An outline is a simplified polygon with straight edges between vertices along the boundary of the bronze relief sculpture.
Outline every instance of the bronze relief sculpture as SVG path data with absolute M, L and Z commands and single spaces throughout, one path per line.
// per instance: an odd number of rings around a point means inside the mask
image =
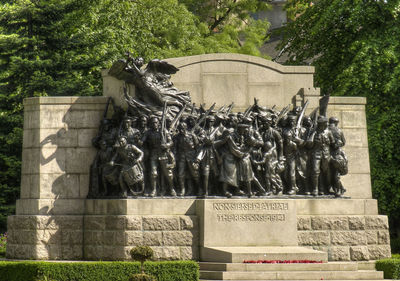
M 342 197 L 345 190 L 339 178 L 348 171 L 347 157 L 342 149 L 346 142 L 343 133 L 338 127 L 339 120 L 335 117 L 326 118 L 327 96 L 321 99 L 319 113 L 315 110 L 308 116 L 304 115 L 309 102 L 302 107 L 296 107 L 292 110 L 287 106 L 281 110 L 260 106 L 257 100 L 244 112 L 232 112 L 233 104 L 215 109 L 215 103 L 209 108 L 199 107 L 192 103 L 189 92 L 177 90 L 170 80 L 170 76 L 179 70 L 167 62 L 156 60 L 151 61 L 143 68 L 143 59 L 130 57 L 128 53 L 128 59 L 116 61 L 108 73 L 117 78 L 135 86 L 136 92 L 135 97 L 130 96 L 125 87 L 124 96 L 128 106 L 127 111 L 115 106 L 111 98 L 107 104 L 98 134 L 93 140 L 93 145 L 99 150 L 91 166 L 90 186 L 88 198 L 123 198 L 143 196 L 150 197 L 179 197 L 196 196 L 202 198 L 213 196 L 229 197 L 236 196 L 319 196 Z

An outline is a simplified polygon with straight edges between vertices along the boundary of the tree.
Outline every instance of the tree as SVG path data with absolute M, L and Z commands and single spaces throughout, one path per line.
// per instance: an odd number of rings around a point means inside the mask
M 351 1 L 335 0 L 318 0 L 304 11 L 296 20 L 288 24 L 284 31 L 284 39 L 281 46 L 289 56 L 288 64 L 301 64 L 311 60 L 316 68 L 316 82 L 323 92 L 335 95 L 360 96 L 367 96 L 367 116 L 373 192 L 374 197 L 378 199 L 380 211 L 389 215 L 390 222 L 394 227 L 394 222 L 400 218 L 400 193 L 397 189 L 400 185 L 400 140 L 399 136 L 400 128 L 400 24 L 399 20 L 400 6 L 400 0 L 355 0 Z
M 261 56 L 259 49 L 267 40 L 267 32 L 270 25 L 266 19 L 262 19 L 256 20 L 252 18 L 252 14 L 269 9 L 268 1 L 256 0 L 217 0 L 213 1 L 205 0 L 178 0 L 187 6 L 188 10 L 194 14 L 203 25 L 207 27 L 206 32 L 203 33 L 207 41 L 214 42 L 216 38 L 219 41 L 226 42 L 230 41 L 230 52 L 236 52 L 258 56 Z

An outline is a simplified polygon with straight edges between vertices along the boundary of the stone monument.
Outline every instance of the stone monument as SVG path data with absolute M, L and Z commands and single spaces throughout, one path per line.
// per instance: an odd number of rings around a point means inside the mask
M 17 202 L 16 215 L 8 217 L 8 234 L 7 257 L 19 259 L 81 260 L 129 260 L 129 250 L 136 245 L 151 245 L 158 260 L 190 259 L 214 262 L 240 263 L 246 260 L 258 260 L 368 261 L 391 256 L 387 217 L 378 214 L 377 201 L 372 199 L 365 111 L 366 99 L 353 97 L 321 97 L 319 89 L 313 87 L 313 66 L 283 66 L 260 58 L 235 54 L 210 54 L 149 62 L 146 68 L 142 68 L 143 60 L 130 58 L 103 72 L 103 97 L 47 97 L 29 98 L 24 101 L 24 128 L 21 197 Z M 213 160 L 220 169 L 232 167 L 240 170 L 238 184 L 225 185 L 220 173 L 214 175 Z M 309 145 L 311 156 L 305 162 L 296 148 Z M 254 128 L 265 131 L 259 140 Z M 225 125 L 219 134 L 215 128 Z M 141 118 L 141 114 L 148 114 L 149 118 Z M 302 171 L 302 164 L 310 167 Z

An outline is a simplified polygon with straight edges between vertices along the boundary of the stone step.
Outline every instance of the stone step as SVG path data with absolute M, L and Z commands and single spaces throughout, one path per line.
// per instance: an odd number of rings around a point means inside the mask
M 355 271 L 359 270 L 357 262 L 339 262 L 319 263 L 279 264 L 259 264 L 237 263 L 226 263 L 204 262 L 199 262 L 200 270 L 209 271 Z
M 376 270 L 376 265 L 375 267 L 376 262 L 372 260 L 373 261 L 360 261 L 356 262 L 358 263 L 358 269 L 361 270 Z
M 232 271 L 228 272 L 218 271 L 200 271 L 200 279 L 219 280 L 373 280 L 383 280 L 383 272 L 366 270 L 368 271 L 297 271 L 269 271 L 265 272 L 259 271 L 260 272 Z
M 241 263 L 245 260 L 310 260 L 327 262 L 327 254 L 326 252 L 314 250 L 309 248 L 293 246 L 288 247 L 205 247 L 200 249 L 201 261 L 214 262 Z

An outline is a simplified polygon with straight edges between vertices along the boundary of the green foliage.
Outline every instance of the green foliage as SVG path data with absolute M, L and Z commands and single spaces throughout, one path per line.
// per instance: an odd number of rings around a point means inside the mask
M 300 15 L 308 8 L 314 4 L 312 3 L 316 1 L 308 0 L 288 0 L 285 5 L 285 9 L 287 13 L 287 18 L 290 20 L 294 20 Z
M 400 255 L 400 237 L 392 237 L 390 240 L 391 252 Z
M 130 254 L 133 260 L 135 261 L 139 261 L 141 263 L 141 267 L 140 269 L 143 276 L 144 272 L 144 262 L 153 258 L 154 254 L 154 251 L 148 246 L 136 246 L 136 247 L 130 250 Z
M 26 281 L 47 280 L 68 281 L 72 280 L 77 281 L 107 281 L 111 280 L 120 281 L 128 281 L 134 272 L 139 273 L 139 263 L 135 262 L 87 262 L 65 263 L 37 262 L 0 262 L 0 281 L 18 281 L 22 280 Z M 168 281 L 197 281 L 199 278 L 199 268 L 197 263 L 192 261 L 178 261 L 174 262 L 145 262 L 145 271 L 154 276 L 159 280 Z
M 400 185 L 400 140 L 399 136 L 400 128 L 400 39 L 400 27 L 399 23 L 400 1 L 360 0 L 351 1 L 333 0 L 319 0 L 309 7 L 294 21 L 288 24 L 284 32 L 284 39 L 281 46 L 289 56 L 289 64 L 305 64 L 312 59 L 316 69 L 316 83 L 325 94 L 367 97 L 367 117 L 373 193 L 374 197 L 378 199 L 381 213 L 388 214 L 392 227 L 400 218 L 400 193 L 397 189 Z
M 143 261 L 149 260 L 153 258 L 154 252 L 149 246 L 136 246 L 136 247 L 130 250 L 130 254 L 133 260 L 136 261 L 145 262 Z
M 7 241 L 7 233 L 3 233 L 5 234 L 0 234 L 0 257 L 5 257 Z
M 400 254 L 392 254 L 392 258 L 396 259 L 400 259 Z
M 267 33 L 269 26 L 269 22 L 265 19 L 260 19 L 256 20 L 250 15 L 269 9 L 268 1 L 254 0 L 223 0 L 219 1 L 197 0 L 179 0 L 179 2 L 184 4 L 194 15 L 196 15 L 201 24 L 201 29 L 204 39 L 202 44 L 205 48 L 205 52 L 208 53 L 207 49 L 216 46 L 215 52 L 227 52 L 240 53 L 258 56 L 261 56 L 259 49 L 268 38 Z
M 142 273 L 140 274 L 135 274 L 131 275 L 131 278 L 130 276 L 129 281 L 155 281 L 157 280 L 153 277 L 149 275 Z
M 385 272 L 384 273 L 384 279 L 400 279 L 400 259 L 395 259 L 391 258 L 393 259 L 384 259 L 376 261 L 376 270 Z

